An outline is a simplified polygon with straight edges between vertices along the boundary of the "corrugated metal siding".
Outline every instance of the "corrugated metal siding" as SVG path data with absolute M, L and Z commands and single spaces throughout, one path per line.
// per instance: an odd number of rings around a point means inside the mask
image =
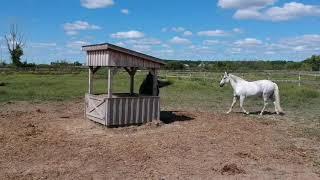
M 86 94 L 86 114 L 87 118 L 105 125 L 110 126 L 123 126 L 135 124 L 141 124 L 149 122 L 156 119 L 160 119 L 160 98 L 155 96 L 133 97 L 119 97 L 113 98 L 99 97 L 94 95 Z M 104 116 L 101 116 L 101 113 L 104 113 Z M 99 108 L 94 106 L 99 105 Z
M 158 97 L 139 97 L 135 98 L 127 97 L 123 97 L 119 98 L 110 98 L 106 99 L 107 105 L 109 108 L 106 115 L 107 119 L 107 125 L 111 126 L 116 125 L 120 125 L 141 124 L 146 123 L 156 119 L 160 119 L 160 108 L 159 104 L 160 98 Z
M 158 63 L 153 62 L 139 57 L 133 56 L 132 56 L 119 52 L 104 50 L 100 50 L 98 51 L 88 51 L 87 54 L 87 65 L 90 66 L 105 66 L 126 67 L 135 67 L 150 68 L 154 68 L 159 69 L 161 65 Z

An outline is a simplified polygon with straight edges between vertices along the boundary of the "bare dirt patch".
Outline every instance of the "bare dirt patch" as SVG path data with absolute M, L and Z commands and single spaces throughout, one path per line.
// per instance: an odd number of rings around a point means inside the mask
M 167 111 L 162 113 L 163 122 L 155 122 L 144 125 L 119 128 L 108 128 L 84 119 L 83 102 L 79 101 L 35 104 L 23 102 L 6 104 L 0 104 L 0 177 L 7 179 L 108 179 L 112 178 L 121 179 L 177 179 L 244 178 L 263 179 L 261 178 L 300 179 L 316 179 L 320 177 L 315 171 L 308 144 L 296 145 L 289 132 L 284 131 L 284 122 L 274 121 L 237 114 L 227 115 L 219 113 L 184 111 L 177 112 Z

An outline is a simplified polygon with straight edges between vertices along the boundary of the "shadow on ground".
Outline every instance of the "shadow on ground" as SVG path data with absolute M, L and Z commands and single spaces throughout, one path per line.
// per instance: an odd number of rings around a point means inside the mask
M 179 114 L 179 111 L 161 111 L 160 114 L 160 121 L 164 122 L 162 123 L 168 124 L 178 121 L 189 121 L 194 119 L 195 118 L 191 117 L 185 115 Z
M 264 111 L 263 115 L 277 115 L 276 112 Z M 251 115 L 260 115 L 261 111 L 253 111 L 249 112 L 250 114 Z M 242 112 L 233 112 L 233 113 L 247 115 Z M 282 115 L 284 115 L 284 113 L 279 114 Z

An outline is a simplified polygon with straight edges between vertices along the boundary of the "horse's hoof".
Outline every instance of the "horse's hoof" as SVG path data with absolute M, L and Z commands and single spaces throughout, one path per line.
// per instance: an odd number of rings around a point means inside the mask
M 249 115 L 250 113 L 249 112 L 245 112 L 245 115 Z
M 226 114 L 230 114 L 230 111 L 229 111 L 227 112 L 226 113 Z

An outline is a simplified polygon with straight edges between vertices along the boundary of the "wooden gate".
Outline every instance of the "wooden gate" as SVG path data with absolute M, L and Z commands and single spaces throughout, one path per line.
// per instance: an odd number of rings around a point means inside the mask
M 86 103 L 86 116 L 90 118 L 92 120 L 102 124 L 106 125 L 106 103 L 105 98 L 96 98 L 93 96 L 87 94 L 85 99 Z

